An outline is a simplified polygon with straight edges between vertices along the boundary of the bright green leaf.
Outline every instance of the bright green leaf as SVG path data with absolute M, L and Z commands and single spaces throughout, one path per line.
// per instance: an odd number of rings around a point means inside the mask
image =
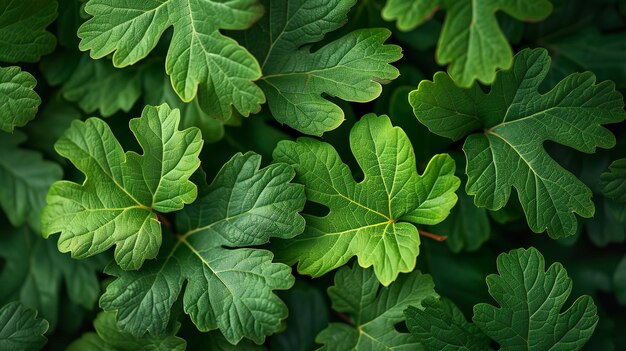
M 261 77 L 261 71 L 258 63 L 248 51 L 233 40 L 221 34 L 219 29 L 246 29 L 263 14 L 263 10 L 256 0 L 235 0 L 226 2 L 214 0 L 155 0 L 131 2 L 124 0 L 89 0 L 84 11 L 93 16 L 79 28 L 78 35 L 81 39 L 80 50 L 90 50 L 90 56 L 97 59 L 113 53 L 113 64 L 117 67 L 124 67 L 135 63 L 144 58 L 154 49 L 163 33 L 172 25 L 174 30 L 166 60 L 166 71 L 170 75 L 172 86 L 183 101 L 188 102 L 197 96 L 205 112 L 216 118 L 226 120 L 232 115 L 232 105 L 244 116 L 260 111 L 260 105 L 265 102 L 263 92 L 252 82 Z
M 17 227 L 26 222 L 33 228 L 37 230 L 40 228 L 41 214 L 45 204 L 46 194 L 50 186 L 62 177 L 62 169 L 54 163 L 43 160 L 39 153 L 17 147 L 27 139 L 22 133 L 7 134 L 0 132 L 0 183 L 2 187 L 0 194 L 0 204 L 12 225 Z
M 35 78 L 27 72 L 24 72 L 18 67 L 13 66 L 4 68 L 0 66 L 0 129 L 10 133 L 16 127 L 20 127 L 25 125 L 34 118 L 41 102 L 40 98 L 34 90 L 37 83 Z
M 399 30 L 407 32 L 413 30 L 419 25 L 429 20 L 440 7 L 440 0 L 387 0 L 387 1 L 381 13 L 384 20 L 389 21 L 397 21 L 397 26 Z
M 588 72 L 570 75 L 549 92 L 541 94 L 536 90 L 550 68 L 550 60 L 545 49 L 522 50 L 516 55 L 513 67 L 507 71 L 500 71 L 490 91 L 486 93 L 476 84 L 467 89 L 456 87 L 448 75 L 439 71 L 432 82 L 424 81 L 410 95 L 410 102 L 418 119 L 436 134 L 457 140 L 467 136 L 463 148 L 467 158 L 467 193 L 474 196 L 475 204 L 495 211 L 504 207 L 509 199 L 511 187 L 515 187 L 530 227 L 535 233 L 547 230 L 550 237 L 557 238 L 573 235 L 578 227 L 575 213 L 587 218 L 594 214 L 591 192 L 583 183 L 553 160 L 545 150 L 543 144 L 548 140 L 589 153 L 594 152 L 596 147 L 609 148 L 615 146 L 615 136 L 601 125 L 622 121 L 626 116 L 622 95 L 607 81 L 596 84 L 594 75 Z
M 346 263 L 355 254 L 364 269 L 373 265 L 376 276 L 384 286 L 388 286 L 401 272 L 409 272 L 414 269 L 420 242 L 418 231 L 414 224 L 435 224 L 444 220 L 457 200 L 455 192 L 461 182 L 454 175 L 455 165 L 453 160 L 445 154 L 435 156 L 421 176 L 417 173 L 415 159 L 410 141 L 402 129 L 393 126 L 387 116 L 379 117 L 369 114 L 355 124 L 350 133 L 350 147 L 365 175 L 363 182 L 355 182 L 350 170 L 331 145 L 309 138 L 300 138 L 297 142 L 285 141 L 280 142 L 274 152 L 275 160 L 293 165 L 297 174 L 296 180 L 305 185 L 308 200 L 329 207 L 330 213 L 323 217 L 306 215 L 307 225 L 304 233 L 296 238 L 285 241 L 277 241 L 274 247 L 278 258 L 292 264 L 299 261 L 298 272 L 314 276 L 320 276 Z
M 400 74 L 390 63 L 399 60 L 402 56 L 400 46 L 382 44 L 391 34 L 387 29 L 365 29 L 354 31 L 311 52 L 311 45 L 321 41 L 324 35 L 337 29 L 345 23 L 347 13 L 356 1 L 352 0 L 287 0 L 269 1 L 263 1 L 268 13 L 253 27 L 244 33 L 242 41 L 256 57 L 261 65 L 263 77 L 259 84 L 267 98 L 270 110 L 277 121 L 307 134 L 320 135 L 339 126 L 344 121 L 344 113 L 340 107 L 324 98 L 323 94 L 337 97 L 343 100 L 357 102 L 368 102 L 379 96 L 382 90 L 381 82 L 395 78 Z
M 626 202 L 626 159 L 620 159 L 611 163 L 607 172 L 601 174 L 600 178 L 602 193 L 606 196 L 614 200 L 621 202 Z
M 54 326 L 57 322 L 61 303 L 61 291 L 65 291 L 69 296 L 70 301 L 87 309 L 92 309 L 100 294 L 100 286 L 96 272 L 102 269 L 106 261 L 101 257 L 92 258 L 81 261 L 73 260 L 66 254 L 58 253 L 55 240 L 44 240 L 41 236 L 25 228 L 7 231 L 0 236 L 0 253 L 3 263 L 0 273 L 0 305 L 10 301 L 18 300 L 27 306 L 38 310 L 41 315 Z
M 55 36 L 44 30 L 48 25 L 53 22 L 57 15 L 57 1 L 51 0 L 0 0 L 0 34 L 2 49 L 0 52 L 0 61 L 7 62 L 35 62 L 39 60 L 40 56 L 51 52 L 54 48 L 56 44 Z
M 106 272 L 119 277 L 108 286 L 99 304 L 106 310 L 118 310 L 118 323 L 123 330 L 139 335 L 147 331 L 156 336 L 165 329 L 173 305 L 187 280 L 183 301 L 184 309 L 201 332 L 219 328 L 229 342 L 235 344 L 245 337 L 261 344 L 266 336 L 277 331 L 281 320 L 287 316 L 287 307 L 271 290 L 290 288 L 294 281 L 289 266 L 272 262 L 272 252 L 249 247 L 267 243 L 271 237 L 290 238 L 302 232 L 305 220 L 298 214 L 304 204 L 304 191 L 300 185 L 289 183 L 294 176 L 294 170 L 284 164 L 274 164 L 259 170 L 260 156 L 249 153 L 244 155 L 238 154 L 226 163 L 211 185 L 209 193 L 178 214 L 176 220 L 180 234 L 162 249 L 158 259 L 147 263 L 139 271 L 125 272 L 115 266 L 108 267 Z
M 0 308 L 0 350 L 18 350 L 22 351 L 39 350 L 44 346 L 47 340 L 44 334 L 48 329 L 48 322 L 43 319 L 37 318 L 37 312 L 26 308 L 18 302 L 12 302 Z
M 499 275 L 494 274 L 487 277 L 489 292 L 501 307 L 496 307 L 482 302 L 474 307 L 474 323 L 486 334 L 507 350 L 561 350 L 573 351 L 581 349 L 591 336 L 598 321 L 595 304 L 590 296 L 584 295 L 575 300 L 570 308 L 561 313 L 572 289 L 572 283 L 561 263 L 552 264 L 546 272 L 544 259 L 539 251 L 532 247 L 528 249 L 518 249 L 499 255 L 497 261 Z
M 479 351 L 492 350 L 489 346 L 490 340 L 486 335 L 482 333 L 478 327 L 467 321 L 464 315 L 453 302 L 447 299 L 428 298 L 422 302 L 423 309 L 419 309 L 413 306 L 409 306 L 405 312 L 407 327 L 415 339 L 421 341 L 428 350 L 437 351 Z
M 382 287 L 371 269 L 364 269 L 355 264 L 352 268 L 344 267 L 337 271 L 334 280 L 335 284 L 327 289 L 334 310 L 347 316 L 353 325 L 341 323 L 332 323 L 316 337 L 316 342 L 324 344 L 319 350 L 404 350 L 423 350 L 422 346 L 410 334 L 398 332 L 394 326 L 404 320 L 403 312 L 409 305 L 420 306 L 422 301 L 430 297 L 437 297 L 431 277 L 416 270 L 408 274 L 402 274 L 390 287 Z
M 145 259 L 155 258 L 161 243 L 161 228 L 155 211 L 168 212 L 179 210 L 196 199 L 197 187 L 188 179 L 199 166 L 198 156 L 202 147 L 202 140 L 198 129 L 178 130 L 179 110 L 171 110 L 166 104 L 156 107 L 146 106 L 141 117 L 130 121 L 130 127 L 143 149 L 143 156 L 132 152 L 125 153 L 108 126 L 101 119 L 91 118 L 84 122 L 74 121 L 63 137 L 55 145 L 57 152 L 71 161 L 86 177 L 83 184 L 64 181 L 55 183 L 48 192 L 47 205 L 43 212 L 43 236 L 47 237 L 61 231 L 58 247 L 61 252 L 72 252 L 72 257 L 83 258 L 102 252 L 116 244 L 115 259 L 123 269 L 138 269 Z
M 491 84 L 496 77 L 497 68 L 507 69 L 511 66 L 513 57 L 511 48 L 497 21 L 496 12 L 501 11 L 514 18 L 521 21 L 539 21 L 547 17 L 552 12 L 552 4 L 547 0 L 488 0 L 484 1 L 462 0 L 388 0 L 382 14 L 386 20 L 398 20 L 398 29 L 406 31 L 410 30 L 432 17 L 433 12 L 440 8 L 445 9 L 447 13 L 437 47 L 436 56 L 437 63 L 441 65 L 447 65 L 450 76 L 457 84 L 463 87 L 469 87 L 477 80 L 486 84 Z
M 157 336 L 147 335 L 140 337 L 136 337 L 128 333 L 122 331 L 116 326 L 115 312 L 100 312 L 94 322 L 96 333 L 91 332 L 83 334 L 80 339 L 76 340 L 68 347 L 67 351 L 184 351 L 187 345 L 186 341 L 180 338 L 175 336 L 178 327 L 164 335 Z
M 203 139 L 206 143 L 210 143 L 218 141 L 224 136 L 224 126 L 227 125 L 237 124 L 238 119 L 236 114 L 226 121 L 214 118 L 205 112 L 200 105 L 198 98 L 193 99 L 190 103 L 183 102 L 173 89 L 166 74 L 160 68 L 157 64 L 152 64 L 147 67 L 143 68 L 142 74 L 143 82 L 143 95 L 144 103 L 152 105 L 156 105 L 166 103 L 174 108 L 178 108 L 181 112 L 181 126 L 186 128 L 191 127 L 196 127 L 201 130 Z

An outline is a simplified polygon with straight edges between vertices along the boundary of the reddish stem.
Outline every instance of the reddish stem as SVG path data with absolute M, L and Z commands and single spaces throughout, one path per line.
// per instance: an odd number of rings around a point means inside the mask
M 167 218 L 166 216 L 160 213 L 157 213 L 157 219 L 163 226 L 167 228 L 171 228 L 172 224 L 171 223 Z
M 422 230 L 420 230 L 418 229 L 419 234 L 430 238 L 440 242 L 444 241 L 448 238 L 447 237 L 446 235 L 439 235 L 435 234 Z

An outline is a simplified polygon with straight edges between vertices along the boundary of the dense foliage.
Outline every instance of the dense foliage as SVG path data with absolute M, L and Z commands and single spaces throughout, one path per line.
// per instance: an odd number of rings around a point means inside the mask
M 626 92 L 626 1 L 506 0 L 19 0 L 0 0 L 0 345 L 0 350 L 475 350 L 625 350 L 626 344 L 626 115 L 622 93 Z

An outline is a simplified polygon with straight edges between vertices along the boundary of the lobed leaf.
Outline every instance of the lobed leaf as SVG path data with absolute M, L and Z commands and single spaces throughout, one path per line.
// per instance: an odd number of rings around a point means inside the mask
M 321 96 L 328 95 L 352 102 L 369 102 L 379 96 L 382 90 L 381 83 L 396 78 L 400 72 L 389 64 L 402 58 L 401 47 L 383 44 L 391 33 L 385 29 L 363 29 L 354 31 L 313 51 L 310 46 L 321 41 L 325 35 L 345 24 L 347 14 L 357 0 L 286 0 L 270 1 L 266 0 L 262 1 L 268 12 L 255 26 L 244 32 L 241 40 L 261 64 L 263 76 L 259 84 L 265 94 L 271 111 L 276 120 L 306 134 L 320 135 L 339 126 L 344 121 L 344 113 L 340 107 Z
M 626 159 L 620 159 L 611 163 L 607 172 L 601 174 L 600 181 L 602 193 L 609 198 L 619 202 L 626 203 Z
M 249 153 L 244 155 L 238 154 L 225 164 L 211 185 L 207 194 L 177 214 L 176 222 L 180 234 L 163 248 L 158 258 L 146 264 L 137 272 L 126 272 L 113 265 L 106 269 L 107 273 L 118 277 L 107 288 L 99 303 L 106 310 L 117 310 L 118 325 L 125 331 L 139 336 L 147 331 L 156 336 L 164 331 L 173 305 L 187 282 L 183 299 L 184 309 L 201 332 L 218 328 L 230 343 L 237 344 L 244 336 L 261 345 L 266 336 L 278 330 L 281 320 L 287 316 L 287 308 L 272 290 L 289 288 L 295 283 L 288 266 L 272 262 L 273 254 L 268 251 L 250 247 L 266 243 L 273 237 L 290 238 L 302 232 L 305 220 L 298 214 L 304 204 L 304 192 L 300 185 L 289 183 L 295 172 L 286 164 L 273 164 L 260 170 L 260 155 Z
M 307 225 L 304 233 L 296 238 L 275 243 L 273 247 L 279 260 L 292 264 L 299 261 L 298 272 L 317 277 L 343 265 L 353 256 L 357 255 L 360 266 L 366 268 L 372 266 L 377 277 L 383 285 L 387 286 L 403 272 L 409 272 L 414 269 L 420 242 L 418 231 L 414 224 L 435 224 L 444 220 L 457 200 L 455 192 L 461 182 L 454 176 L 455 162 L 447 155 L 438 155 L 433 158 L 422 175 L 418 175 L 411 143 L 402 129 L 392 126 L 388 116 L 376 116 L 371 114 L 365 116 L 355 124 L 350 133 L 350 147 L 365 175 L 363 181 L 357 183 L 337 152 L 331 145 L 309 138 L 300 138 L 297 142 L 281 141 L 273 152 L 274 160 L 292 165 L 296 171 L 296 181 L 305 185 L 307 200 L 323 205 L 331 210 L 325 217 L 306 215 Z
M 179 325 L 170 332 L 164 335 L 158 336 L 147 335 L 140 337 L 136 337 L 128 333 L 122 331 L 116 326 L 115 312 L 100 312 L 94 320 L 94 326 L 97 333 L 89 332 L 84 334 L 78 339 L 71 343 L 67 349 L 69 351 L 184 351 L 187 345 L 186 341 L 175 335 L 178 330 Z
M 62 177 L 62 170 L 57 164 L 43 160 L 39 153 L 18 147 L 27 139 L 22 132 L 16 132 L 9 134 L 2 133 L 0 140 L 0 183 L 4 189 L 0 193 L 0 205 L 13 226 L 17 227 L 27 222 L 31 228 L 39 231 L 42 211 L 45 205 L 46 193 L 51 185 Z
M 124 67 L 142 60 L 154 49 L 164 32 L 170 27 L 174 26 L 174 33 L 170 43 L 166 61 L 166 69 L 174 89 L 183 101 L 188 102 L 197 96 L 205 112 L 216 118 L 227 120 L 232 114 L 232 105 L 242 115 L 247 116 L 252 112 L 258 112 L 265 99 L 262 91 L 252 82 L 261 77 L 260 67 L 252 55 L 232 39 L 221 34 L 219 29 L 246 29 L 262 15 L 262 7 L 254 0 L 237 0 L 225 2 L 214 0 L 153 0 L 129 3 L 125 0 L 89 0 L 84 9 L 92 17 L 79 28 L 78 35 L 81 39 L 79 47 L 85 51 L 89 50 L 91 57 L 97 59 L 113 53 L 113 64 L 117 67 Z
M 61 232 L 58 244 L 60 252 L 71 252 L 74 258 L 84 258 L 102 252 L 116 244 L 115 259 L 123 269 L 138 269 L 145 259 L 155 258 L 161 243 L 161 228 L 155 211 L 168 212 L 179 210 L 196 199 L 197 187 L 188 179 L 199 166 L 198 156 L 202 147 L 200 131 L 194 128 L 178 131 L 179 112 L 164 105 L 156 107 L 147 106 L 140 117 L 130 121 L 130 127 L 144 151 L 143 155 L 124 151 L 107 125 L 101 119 L 91 118 L 84 122 L 75 120 L 55 146 L 57 152 L 72 162 L 86 177 L 83 185 L 63 180 L 53 184 L 48 193 L 47 205 L 42 214 L 42 231 L 45 238 L 55 233 Z
M 21 127 L 25 125 L 34 118 L 41 103 L 41 99 L 34 90 L 37 83 L 35 79 L 30 73 L 22 71 L 19 67 L 13 66 L 11 67 L 0 67 L 0 130 L 8 132 L 12 132 L 15 127 Z
M 412 335 L 423 344 L 428 350 L 447 351 L 457 350 L 474 351 L 478 351 L 493 350 L 489 347 L 490 339 L 473 324 L 467 321 L 464 315 L 452 301 L 444 298 L 441 299 L 429 298 L 422 302 L 422 309 L 410 306 L 405 310 L 406 322 L 408 328 Z
M 43 319 L 37 318 L 37 312 L 33 310 L 28 309 L 16 301 L 8 304 L 0 308 L 0 349 L 5 350 L 22 350 L 27 351 L 40 349 L 46 344 L 47 340 L 44 335 L 48 328 L 48 322 Z
M 518 249 L 499 255 L 497 261 L 499 275 L 491 275 L 486 278 L 489 292 L 501 307 L 496 307 L 485 303 L 475 304 L 473 321 L 485 334 L 500 344 L 502 348 L 509 350 L 579 350 L 590 338 L 598 321 L 598 317 L 595 304 L 590 296 L 584 295 L 575 300 L 570 308 L 561 313 L 572 289 L 572 283 L 561 263 L 552 264 L 546 272 L 544 259 L 539 251 L 532 247 L 528 249 Z
M 510 70 L 501 71 L 489 92 L 485 94 L 477 84 L 466 89 L 456 87 L 449 76 L 441 72 L 435 74 L 433 81 L 423 81 L 409 98 L 416 117 L 434 133 L 455 140 L 467 137 L 463 147 L 467 160 L 467 193 L 474 196 L 474 204 L 494 211 L 504 207 L 508 201 L 512 186 L 516 189 L 530 228 L 535 232 L 547 230 L 550 237 L 557 238 L 573 235 L 578 227 L 574 212 L 587 219 L 595 213 L 590 189 L 550 157 L 542 145 L 548 140 L 589 153 L 595 152 L 596 147 L 609 148 L 615 146 L 615 136 L 601 125 L 623 121 L 626 116 L 622 95 L 614 89 L 614 85 L 607 81 L 596 84 L 594 75 L 588 72 L 570 75 L 547 93 L 541 95 L 537 90 L 550 66 L 550 59 L 544 49 L 525 50 L 517 54 Z
M 81 261 L 73 260 L 68 255 L 59 253 L 54 240 L 44 240 L 39 234 L 25 228 L 10 230 L 0 236 L 0 257 L 3 263 L 0 273 L 0 304 L 18 300 L 25 305 L 36 310 L 54 327 L 57 323 L 59 312 L 65 299 L 61 298 L 64 292 L 69 296 L 69 301 L 86 309 L 92 309 L 100 294 L 100 285 L 97 274 L 104 266 L 106 258 L 96 257 Z
M 474 1 L 470 0 L 388 0 L 382 12 L 383 18 L 389 21 L 397 20 L 397 25 L 400 30 L 409 31 L 431 18 L 434 12 L 443 7 L 447 12 L 437 47 L 435 59 L 439 65 L 448 65 L 448 71 L 451 78 L 461 87 L 469 87 L 477 80 L 482 83 L 489 84 L 493 83 L 498 69 L 507 69 L 511 67 L 513 60 L 512 50 L 496 19 L 496 13 L 500 11 L 520 21 L 539 21 L 545 19 L 552 11 L 552 4 L 547 0 L 529 0 L 523 1 L 505 0 Z
M 53 34 L 44 29 L 53 22 L 57 16 L 57 1 L 53 0 L 22 0 L 18 1 L 4 0 L 0 2 L 0 38 L 2 38 L 2 50 L 0 50 L 0 61 L 13 63 L 18 62 L 37 62 L 41 56 L 49 53 L 53 50 L 56 44 L 56 40 Z
M 403 350 L 423 350 L 420 340 L 413 338 L 410 334 L 397 331 L 394 326 L 404 320 L 403 311 L 410 305 L 420 305 L 425 299 L 437 297 L 431 277 L 416 270 L 408 274 L 402 275 L 392 284 L 388 287 L 382 287 L 373 273 L 372 269 L 364 269 L 355 264 L 352 268 L 344 267 L 337 271 L 334 280 L 334 285 L 328 288 L 328 293 L 335 311 L 345 314 L 352 324 L 338 323 L 332 323 L 317 336 L 316 341 L 324 345 L 318 350 L 380 350 L 384 349 Z

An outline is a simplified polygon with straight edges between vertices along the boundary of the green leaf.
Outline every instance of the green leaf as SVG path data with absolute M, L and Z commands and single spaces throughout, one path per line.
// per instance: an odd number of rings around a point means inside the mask
M 328 95 L 352 102 L 369 102 L 379 96 L 382 90 L 381 82 L 396 78 L 399 74 L 398 70 L 389 64 L 402 58 L 401 47 L 382 44 L 391 34 L 387 29 L 364 29 L 354 31 L 311 52 L 311 46 L 319 42 L 326 34 L 335 30 L 345 23 L 346 15 L 357 0 L 286 0 L 272 1 L 264 0 L 268 13 L 253 27 L 244 33 L 242 40 L 261 64 L 263 77 L 259 84 L 265 94 L 271 111 L 276 120 L 306 134 L 320 135 L 339 126 L 344 121 L 344 113 L 340 107 L 321 96 Z
M 0 349 L 5 350 L 19 350 L 24 351 L 35 350 L 39 350 L 46 344 L 47 340 L 44 334 L 48 329 L 48 322 L 43 319 L 37 318 L 37 312 L 26 308 L 18 302 L 12 302 L 0 308 Z
M 93 16 L 79 28 L 78 35 L 81 39 L 80 50 L 89 50 L 92 58 L 100 58 L 113 53 L 113 64 L 117 67 L 124 67 L 135 63 L 144 58 L 154 49 L 165 30 L 172 26 L 174 30 L 166 60 L 166 71 L 170 75 L 172 86 L 183 101 L 189 102 L 197 95 L 205 112 L 216 118 L 226 120 L 232 115 L 232 106 L 244 116 L 260 111 L 260 105 L 265 102 L 263 92 L 252 82 L 261 77 L 261 71 L 258 63 L 250 53 L 232 39 L 220 34 L 220 29 L 246 29 L 263 14 L 263 8 L 254 0 L 236 0 L 227 2 L 214 0 L 153 0 L 129 3 L 125 0 L 89 0 L 84 11 Z
M 603 34 L 595 27 L 588 27 L 564 37 L 557 37 L 541 44 L 549 49 L 555 58 L 547 79 L 563 79 L 566 75 L 579 71 L 592 71 L 600 79 L 613 80 L 619 88 L 626 87 L 626 67 L 622 64 L 626 59 L 626 32 Z
M 453 302 L 444 298 L 441 299 L 429 298 L 422 302 L 423 309 L 419 309 L 413 306 L 409 306 L 405 311 L 406 323 L 409 330 L 416 340 L 420 340 L 428 350 L 439 351 L 448 351 L 457 350 L 476 351 L 493 350 L 489 347 L 490 339 L 478 329 L 474 324 L 468 322 L 463 314 Z
M 433 82 L 424 81 L 410 95 L 410 102 L 418 119 L 436 134 L 457 140 L 467 136 L 463 148 L 467 158 L 467 193 L 474 196 L 474 204 L 494 211 L 504 207 L 508 201 L 512 186 L 516 189 L 530 228 L 535 232 L 547 231 L 552 238 L 560 238 L 574 234 L 577 229 L 576 213 L 585 218 L 593 216 L 594 208 L 589 188 L 550 157 L 542 145 L 548 140 L 589 153 L 594 152 L 596 147 L 609 148 L 615 146 L 615 136 L 601 125 L 623 121 L 626 116 L 622 97 L 611 82 L 606 81 L 596 84 L 594 75 L 588 72 L 570 75 L 547 93 L 541 94 L 536 90 L 550 68 L 550 60 L 545 49 L 526 50 L 517 53 L 512 69 L 500 71 L 494 85 L 486 95 L 477 84 L 467 89 L 457 88 L 447 74 L 440 72 L 434 75 Z
M 491 235 L 491 227 L 487 211 L 483 208 L 479 208 L 474 205 L 472 198 L 468 195 L 462 192 L 458 196 L 457 204 L 452 209 L 449 216 L 442 222 L 436 225 L 431 228 L 432 232 L 447 236 L 446 243 L 452 252 L 457 253 L 463 250 L 468 251 L 475 251 L 479 249 L 485 241 L 489 239 Z M 462 176 L 465 161 L 460 154 L 455 153 L 453 156 L 455 161 L 459 166 L 455 174 L 462 179 L 461 184 L 464 187 L 466 183 Z
M 0 129 L 10 133 L 16 127 L 20 127 L 25 125 L 34 118 L 41 102 L 40 98 L 34 90 L 36 84 L 36 80 L 30 73 L 21 71 L 19 67 L 11 66 L 13 67 L 0 67 Z
M 412 30 L 421 24 L 429 20 L 439 8 L 441 0 L 388 0 L 387 1 L 381 13 L 382 18 L 387 21 L 396 21 L 397 28 L 401 31 L 407 32 Z
M 477 80 L 486 84 L 491 84 L 496 77 L 497 68 L 506 69 L 511 68 L 513 55 L 511 48 L 497 21 L 496 12 L 501 11 L 520 21 L 539 21 L 544 19 L 552 12 L 552 4 L 547 0 L 528 0 L 524 1 L 508 0 L 477 1 L 467 0 L 388 0 L 382 14 L 386 20 L 398 20 L 397 26 L 401 30 L 408 31 L 428 20 L 438 8 L 444 8 L 447 12 L 437 49 L 435 59 L 439 65 L 447 65 L 450 76 L 459 86 L 469 87 Z
M 76 340 L 68 347 L 67 351 L 173 351 L 184 351 L 187 345 L 186 341 L 181 338 L 175 336 L 179 326 L 164 335 L 157 336 L 147 335 L 141 337 L 137 337 L 119 330 L 116 324 L 115 316 L 115 312 L 100 312 L 93 323 L 97 333 L 90 332 L 83 334 L 80 339 Z
M 116 244 L 115 259 L 123 269 L 138 269 L 144 261 L 155 257 L 161 244 L 161 227 L 155 211 L 168 213 L 179 210 L 196 199 L 197 187 L 188 179 L 199 166 L 198 156 L 202 147 L 202 140 L 198 129 L 178 130 L 179 110 L 171 110 L 166 104 L 156 107 L 146 106 L 141 117 L 130 121 L 130 127 L 145 152 L 141 155 L 129 151 L 125 153 L 108 126 L 101 119 L 91 118 L 85 121 L 74 121 L 63 137 L 55 145 L 57 152 L 72 162 L 87 177 L 82 184 L 65 181 L 55 183 L 48 192 L 47 205 L 42 214 L 44 238 L 61 231 L 58 247 L 61 252 L 71 252 L 74 258 L 84 258 L 102 252 Z
M 81 56 L 71 75 L 63 84 L 61 88 L 61 95 L 69 101 L 76 102 L 84 112 L 90 114 L 97 111 L 104 117 L 108 117 L 121 110 L 127 113 L 140 97 L 142 88 L 140 72 L 137 68 L 123 69 L 116 69 L 107 59 L 95 60 L 86 55 Z
M 28 146 L 41 152 L 48 158 L 52 159 L 58 163 L 65 164 L 66 160 L 55 152 L 54 145 L 56 142 L 70 126 L 71 122 L 82 117 L 78 108 L 62 99 L 59 95 L 54 95 L 48 99 L 47 104 L 40 110 L 36 119 L 28 124 L 24 129 L 28 137 Z
M 611 163 L 609 170 L 600 176 L 601 188 L 603 194 L 613 200 L 626 203 L 626 158 L 617 160 Z
M 621 260 L 615 269 L 613 277 L 613 290 L 618 300 L 621 305 L 626 305 L 626 254 Z
M 0 50 L 0 61 L 7 62 L 37 62 L 41 56 L 51 52 L 54 48 L 56 44 L 56 38 L 49 32 L 45 31 L 46 26 L 53 22 L 57 15 L 57 1 L 51 0 L 24 0 L 16 1 L 4 0 L 0 2 L 0 38 L 2 38 L 2 50 Z
M 280 142 L 274 152 L 274 160 L 291 164 L 297 172 L 296 180 L 305 185 L 308 200 L 322 205 L 330 209 L 330 213 L 323 217 L 306 215 L 307 225 L 304 233 L 296 238 L 285 241 L 277 241 L 274 248 L 279 259 L 292 264 L 299 260 L 298 272 L 317 277 L 345 264 L 352 256 L 357 256 L 360 266 L 366 268 L 373 265 L 375 274 L 383 285 L 387 286 L 403 272 L 409 272 L 414 269 L 420 242 L 418 231 L 414 224 L 435 224 L 444 220 L 457 200 L 455 192 L 461 182 L 454 175 L 455 165 L 453 160 L 445 154 L 435 156 L 422 175 L 418 175 L 410 141 L 402 129 L 393 127 L 388 116 L 365 115 L 350 131 L 350 147 L 365 175 L 363 181 L 357 183 L 346 165 L 331 145 L 309 138 L 300 138 L 297 142 L 287 141 Z
M 157 64 L 152 64 L 147 67 L 143 68 L 142 74 L 143 82 L 143 95 L 144 103 L 152 105 L 156 105 L 166 103 L 173 108 L 178 108 L 181 112 L 181 125 L 186 128 L 189 127 L 196 127 L 201 130 L 203 140 L 207 143 L 218 142 L 224 135 L 224 125 L 229 125 L 236 124 L 238 120 L 236 114 L 226 121 L 214 118 L 205 112 L 200 105 L 198 98 L 193 99 L 190 103 L 183 102 L 173 89 L 166 74 L 160 68 Z
M 486 334 L 501 345 L 504 350 L 579 350 L 590 338 L 598 321 L 595 304 L 590 296 L 586 295 L 580 297 L 573 302 L 572 306 L 562 313 L 559 311 L 564 307 L 572 288 L 572 282 L 562 265 L 558 262 L 551 265 L 546 272 L 544 259 L 539 251 L 532 247 L 528 249 L 518 249 L 499 255 L 497 261 L 499 275 L 492 274 L 486 278 L 489 292 L 501 307 L 496 307 L 482 302 L 474 307 L 474 323 Z
M 431 277 L 416 270 L 408 274 L 401 275 L 390 287 L 382 287 L 373 273 L 372 269 L 364 269 L 355 264 L 352 268 L 344 267 L 337 271 L 334 280 L 335 284 L 327 289 L 332 303 L 333 309 L 349 318 L 351 325 L 343 323 L 332 323 L 316 337 L 316 342 L 325 345 L 318 350 L 422 350 L 422 346 L 410 334 L 397 331 L 394 326 L 404 320 L 403 311 L 410 305 L 420 305 L 422 301 L 430 297 L 437 297 Z
M 35 230 L 39 230 L 41 221 L 41 213 L 45 205 L 46 193 L 51 185 L 62 177 L 62 170 L 57 164 L 43 160 L 39 153 L 23 149 L 18 146 L 26 140 L 25 134 L 18 132 L 11 134 L 0 133 L 0 170 L 0 184 L 3 189 L 0 193 L 0 205 L 13 226 L 19 226 L 26 222 Z
M 301 281 L 297 281 L 294 287 L 281 294 L 281 298 L 285 301 L 289 310 L 289 317 L 285 320 L 286 330 L 271 337 L 270 343 L 272 351 L 281 351 L 285 350 L 296 351 L 309 351 L 315 349 L 315 336 L 329 324 L 329 308 L 324 295 L 321 291 Z
M 72 260 L 69 255 L 58 253 L 55 240 L 44 240 L 39 234 L 24 228 L 9 231 L 0 236 L 0 253 L 3 263 L 0 273 L 0 304 L 15 300 L 19 300 L 23 304 L 38 311 L 52 326 L 56 325 L 62 301 L 60 292 L 65 291 L 69 296 L 70 301 L 87 309 L 92 309 L 100 294 L 100 286 L 96 272 L 101 270 L 106 261 L 103 257 L 96 257 L 82 261 Z
M 271 290 L 290 288 L 294 282 L 289 266 L 272 262 L 272 252 L 249 247 L 267 243 L 271 237 L 290 238 L 302 232 L 305 221 L 298 213 L 304 206 L 304 192 L 301 185 L 289 183 L 295 172 L 286 164 L 274 164 L 259 170 L 260 156 L 249 153 L 244 155 L 238 154 L 225 164 L 210 187 L 210 192 L 177 215 L 178 235 L 162 249 L 158 259 L 147 263 L 137 272 L 124 272 L 114 265 L 107 268 L 106 272 L 119 277 L 108 286 L 99 304 L 106 310 L 118 310 L 118 324 L 123 330 L 139 335 L 147 331 L 154 335 L 162 333 L 166 326 L 172 307 L 187 280 L 183 301 L 184 309 L 201 332 L 219 328 L 229 342 L 235 344 L 245 337 L 261 344 L 266 336 L 277 331 L 281 320 L 287 316 L 287 307 Z

